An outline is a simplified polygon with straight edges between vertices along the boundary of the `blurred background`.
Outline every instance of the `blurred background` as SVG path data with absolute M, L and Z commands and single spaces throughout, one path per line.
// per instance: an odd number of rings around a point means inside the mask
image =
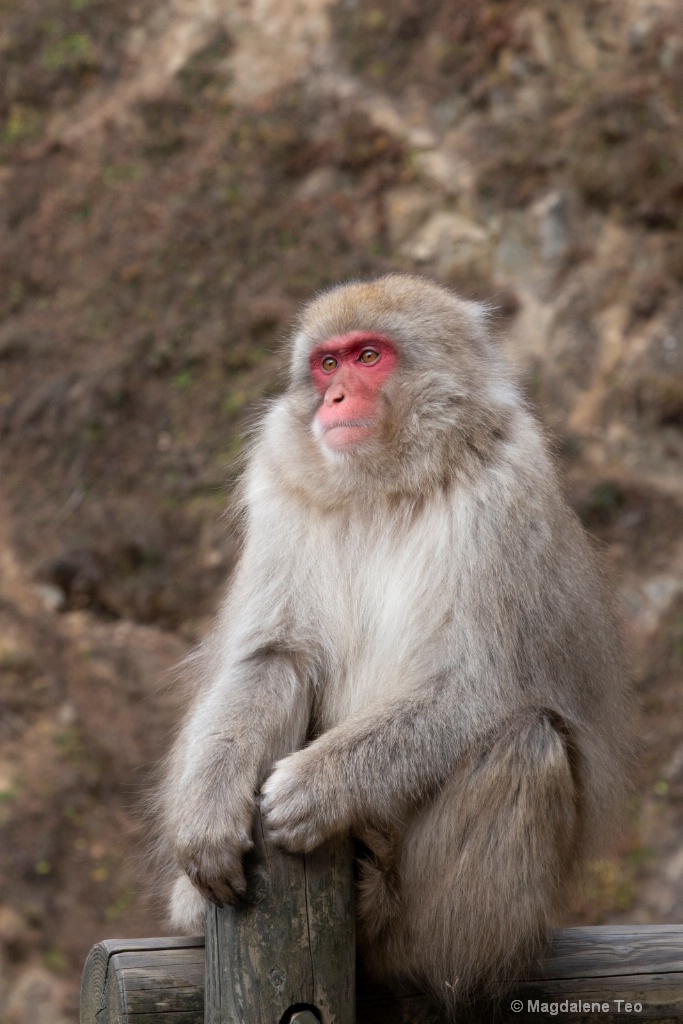
M 683 13 L 677 0 L 167 0 L 0 0 L 0 1022 L 76 1021 L 78 978 L 89 947 L 103 937 L 164 934 L 164 923 L 134 858 L 146 839 L 139 804 L 178 714 L 169 669 L 206 630 L 235 556 L 235 541 L 221 517 L 234 481 L 241 431 L 255 402 L 282 386 L 277 350 L 299 305 L 321 286 L 396 269 L 421 272 L 493 305 L 501 341 L 519 367 L 526 394 L 553 437 L 572 504 L 602 549 L 617 582 L 641 701 L 639 770 L 624 837 L 590 872 L 569 920 L 587 923 L 681 921 L 683 908 Z

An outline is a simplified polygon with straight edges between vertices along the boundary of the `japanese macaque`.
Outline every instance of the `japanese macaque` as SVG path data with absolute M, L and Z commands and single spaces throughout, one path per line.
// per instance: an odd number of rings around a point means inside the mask
M 180 873 L 170 898 L 173 924 L 186 932 L 203 928 L 204 899 L 230 905 L 246 891 L 242 857 L 250 848 L 256 793 L 272 840 L 289 851 L 308 852 L 336 833 L 351 832 L 359 841 L 357 914 L 362 955 L 371 973 L 387 982 L 411 981 L 429 989 L 452 1009 L 468 994 L 489 990 L 524 967 L 558 912 L 578 863 L 603 834 L 622 793 L 628 762 L 628 684 L 610 604 L 587 537 L 563 498 L 539 428 L 520 396 L 501 353 L 489 336 L 486 309 L 421 278 L 392 274 L 370 283 L 349 283 L 317 297 L 304 311 L 292 339 L 289 389 L 269 407 L 257 434 L 242 484 L 245 543 L 215 630 L 195 657 L 197 692 L 167 763 L 159 800 L 166 845 Z

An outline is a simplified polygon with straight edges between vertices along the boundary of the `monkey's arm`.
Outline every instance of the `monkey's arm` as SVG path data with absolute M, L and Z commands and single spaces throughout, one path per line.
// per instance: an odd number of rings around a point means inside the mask
M 457 699 L 448 681 L 441 678 L 418 693 L 395 698 L 371 706 L 320 736 L 311 745 L 279 761 L 262 789 L 262 811 L 272 839 L 294 852 L 308 852 L 331 835 L 362 824 L 398 821 L 446 781 L 462 754 L 475 738 L 485 736 L 495 724 L 479 702 L 469 702 L 469 714 Z
M 246 653 L 220 668 L 214 680 L 195 705 L 175 744 L 161 796 L 164 830 L 178 864 L 207 899 L 218 904 L 231 903 L 246 889 L 242 857 L 251 847 L 255 793 L 274 759 L 301 745 L 309 717 L 309 701 L 292 656 L 264 649 Z

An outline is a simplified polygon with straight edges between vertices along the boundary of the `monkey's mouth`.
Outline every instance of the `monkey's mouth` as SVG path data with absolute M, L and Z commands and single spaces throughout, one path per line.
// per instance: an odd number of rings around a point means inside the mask
M 359 419 L 337 420 L 325 424 L 322 431 L 323 440 L 328 447 L 334 450 L 341 450 L 368 439 L 374 432 L 375 424 L 371 421 Z

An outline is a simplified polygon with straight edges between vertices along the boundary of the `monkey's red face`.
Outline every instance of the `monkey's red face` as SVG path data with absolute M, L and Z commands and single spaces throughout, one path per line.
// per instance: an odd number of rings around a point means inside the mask
M 343 451 L 373 436 L 379 427 L 380 413 L 379 396 L 381 389 L 394 370 L 397 359 L 396 349 L 389 339 L 382 335 L 360 331 L 331 338 L 313 349 L 309 358 L 313 382 L 322 400 L 315 417 L 315 425 L 327 447 L 335 451 Z

